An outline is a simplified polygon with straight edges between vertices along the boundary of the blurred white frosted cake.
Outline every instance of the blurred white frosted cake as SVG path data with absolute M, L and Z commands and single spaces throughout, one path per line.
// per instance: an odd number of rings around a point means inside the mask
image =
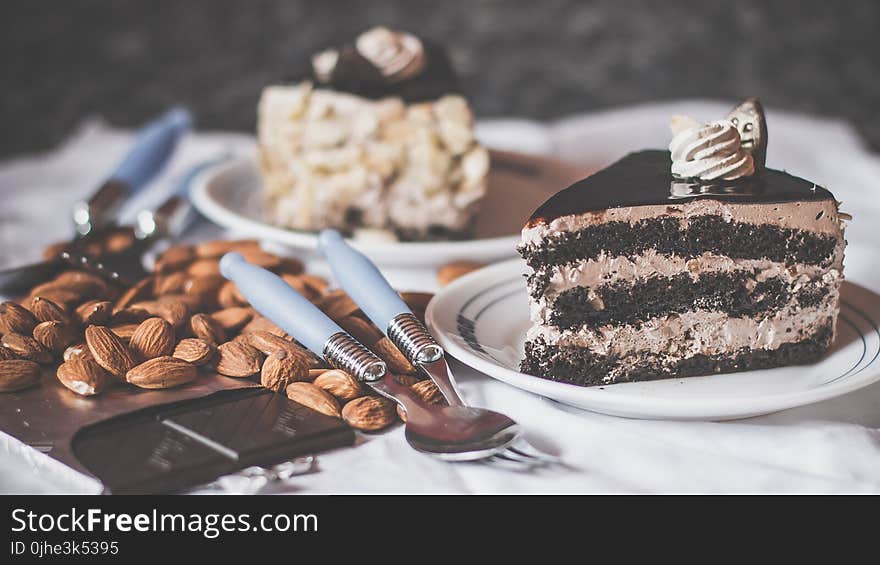
M 354 45 L 326 51 L 313 56 L 311 76 L 292 86 L 269 86 L 263 91 L 258 110 L 258 133 L 264 189 L 264 208 L 269 222 L 292 229 L 315 230 L 330 226 L 351 233 L 369 233 L 375 231 L 405 240 L 464 238 L 486 188 L 489 154 L 474 138 L 472 113 L 465 98 L 458 94 L 458 83 L 443 49 L 408 34 L 375 27 L 358 37 Z

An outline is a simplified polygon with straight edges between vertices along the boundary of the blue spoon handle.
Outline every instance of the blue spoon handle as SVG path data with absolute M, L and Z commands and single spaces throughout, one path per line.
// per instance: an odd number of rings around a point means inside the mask
M 392 320 L 400 314 L 411 313 L 410 309 L 377 268 L 365 255 L 351 247 L 336 230 L 323 230 L 319 236 L 318 248 L 330 265 L 334 276 L 339 284 L 379 329 L 386 333 Z
M 325 314 L 286 283 L 283 279 L 264 269 L 250 264 L 239 253 L 228 253 L 221 259 L 220 268 L 223 276 L 234 282 L 238 289 L 256 310 L 273 322 L 317 355 L 323 357 L 333 365 L 368 383 L 376 383 L 382 380 L 386 373 L 386 365 L 382 360 L 349 335 Z
M 186 109 L 174 108 L 140 130 L 132 148 L 109 177 L 126 185 L 131 195 L 138 192 L 152 180 L 164 167 L 173 153 L 179 140 L 192 126 L 192 117 Z
M 325 346 L 332 336 L 343 331 L 336 323 L 279 277 L 264 269 L 249 263 L 239 253 L 228 253 L 221 258 L 220 267 L 222 275 L 233 282 L 255 310 L 259 312 L 288 333 L 319 357 L 323 356 Z

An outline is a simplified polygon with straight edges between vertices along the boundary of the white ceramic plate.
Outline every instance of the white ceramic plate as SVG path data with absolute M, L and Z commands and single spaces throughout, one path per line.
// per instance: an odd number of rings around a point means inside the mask
M 829 353 L 817 364 L 698 377 L 586 387 L 556 382 L 521 373 L 518 368 L 523 352 L 524 335 L 529 325 L 526 288 L 521 260 L 512 260 L 482 269 L 459 279 L 436 295 L 427 308 L 427 324 L 440 343 L 456 358 L 482 372 L 509 384 L 568 405 L 608 414 L 633 418 L 723 420 L 755 416 L 821 401 L 859 389 L 880 379 L 880 296 L 851 283 L 845 283 L 842 293 L 842 306 L 838 335 Z
M 512 257 L 520 238 L 521 227 L 533 210 L 551 195 L 589 173 L 586 167 L 577 167 L 548 158 L 509 152 L 492 151 L 487 193 L 475 222 L 473 239 L 460 241 L 380 243 L 374 242 L 351 242 L 379 265 L 415 267 L 435 266 L 462 259 L 488 263 Z M 289 247 L 301 252 L 314 252 L 317 246 L 317 234 L 313 232 L 291 230 L 271 225 L 263 220 L 261 196 L 262 183 L 255 159 L 242 158 L 218 166 L 206 171 L 194 181 L 191 197 L 193 203 L 200 212 L 215 223 L 239 235 L 256 238 Z

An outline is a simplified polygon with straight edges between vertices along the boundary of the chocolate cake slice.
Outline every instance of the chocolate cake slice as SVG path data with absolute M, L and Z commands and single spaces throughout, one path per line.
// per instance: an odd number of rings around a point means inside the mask
M 749 150 L 744 140 L 752 129 L 728 120 L 704 125 L 693 122 L 682 123 L 669 151 L 652 150 L 635 153 L 556 194 L 535 211 L 523 230 L 520 251 L 529 268 L 528 285 L 532 326 L 528 332 L 522 371 L 566 383 L 590 385 L 710 374 L 815 362 L 827 351 L 835 332 L 844 255 L 843 218 L 830 191 L 785 172 L 764 168 L 761 161 L 767 135 Z M 694 176 L 683 178 L 673 171 L 689 170 Z

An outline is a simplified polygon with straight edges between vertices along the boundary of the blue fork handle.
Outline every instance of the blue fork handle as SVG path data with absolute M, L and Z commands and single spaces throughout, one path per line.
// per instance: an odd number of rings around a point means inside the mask
M 319 235 L 318 248 L 327 260 L 338 283 L 379 329 L 386 333 L 392 320 L 399 315 L 412 312 L 370 259 L 349 245 L 337 230 L 324 230 Z
M 174 108 L 150 123 L 140 130 L 132 147 L 110 176 L 111 179 L 123 183 L 132 196 L 145 186 L 163 169 L 173 153 L 180 138 L 192 127 L 192 115 L 185 108 Z
M 220 260 L 220 269 L 223 276 L 232 281 L 254 309 L 258 311 L 320 357 L 324 357 L 324 348 L 332 336 L 343 331 L 336 323 L 279 277 L 264 269 L 249 263 L 239 253 L 228 253 Z
M 77 237 L 88 235 L 96 230 L 114 222 L 121 204 L 136 193 L 142 190 L 162 169 L 173 153 L 180 138 L 189 130 L 192 120 L 189 112 L 181 108 L 175 108 L 142 129 L 138 135 L 133 147 L 110 176 L 88 200 L 80 201 L 74 205 L 72 215 Z

